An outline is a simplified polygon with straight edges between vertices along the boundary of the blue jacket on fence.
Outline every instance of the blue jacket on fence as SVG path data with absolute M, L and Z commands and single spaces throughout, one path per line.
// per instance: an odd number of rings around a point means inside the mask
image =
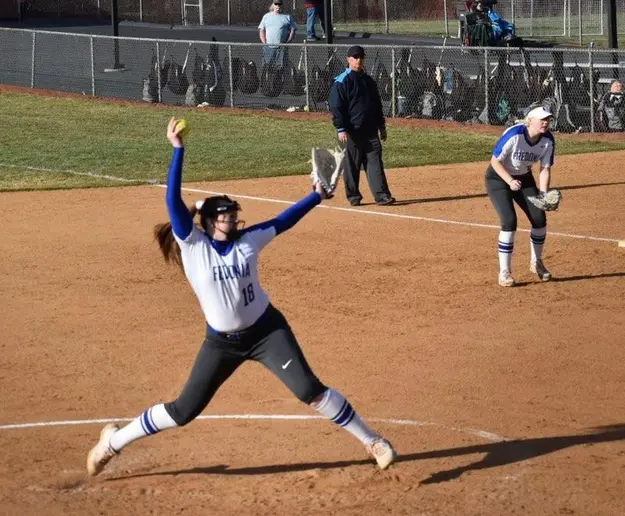
M 515 36 L 515 29 L 514 24 L 507 21 L 494 11 L 491 8 L 488 13 L 491 23 L 495 40 L 499 40 L 507 37 L 508 36 L 512 37 Z
M 385 122 L 380 94 L 375 80 L 365 72 L 356 72 L 348 68 L 342 73 L 336 77 L 330 92 L 329 106 L 333 117 L 333 123 L 338 132 L 352 132 L 357 131 L 369 136 L 377 135 L 378 131 L 385 127 Z

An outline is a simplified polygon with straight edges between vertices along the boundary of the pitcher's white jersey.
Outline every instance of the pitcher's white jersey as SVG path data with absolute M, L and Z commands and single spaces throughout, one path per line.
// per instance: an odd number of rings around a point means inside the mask
M 531 171 L 531 167 L 535 162 L 540 161 L 541 168 L 551 167 L 554 161 L 555 141 L 551 132 L 547 132 L 538 142 L 532 143 L 529 139 L 526 126 L 522 123 L 513 126 L 506 130 L 498 141 L 493 151 L 493 156 L 497 159 L 501 161 L 507 172 L 514 176 L 519 176 L 524 175 Z
M 260 287 L 258 275 L 258 253 L 276 236 L 276 228 L 272 225 L 262 225 L 244 233 L 234 242 L 218 242 L 211 239 L 195 225 L 186 240 L 175 237 L 181 249 L 182 261 L 185 273 L 199 301 L 209 327 L 221 332 L 234 332 L 250 327 L 266 310 L 269 304 L 268 294 Z

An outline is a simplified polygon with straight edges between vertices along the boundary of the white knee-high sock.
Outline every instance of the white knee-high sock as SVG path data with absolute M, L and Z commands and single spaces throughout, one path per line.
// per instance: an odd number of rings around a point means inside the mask
M 159 404 L 148 409 L 128 424 L 115 433 L 111 436 L 110 446 L 114 451 L 118 452 L 127 445 L 136 440 L 149 435 L 153 435 L 163 430 L 178 426 L 165 409 L 164 404 Z
M 501 273 L 505 270 L 511 271 L 511 260 L 514 247 L 515 231 L 505 231 L 501 230 L 499 234 L 498 243 L 498 251 L 500 271 Z
M 325 391 L 321 402 L 312 405 L 317 411 L 343 428 L 360 440 L 363 444 L 367 445 L 380 436 L 365 425 L 348 401 L 339 393 L 331 389 Z
M 547 228 L 546 227 L 542 228 L 532 228 L 530 233 L 531 251 L 531 257 L 532 263 L 542 259 L 542 255 L 544 243 L 546 238 Z

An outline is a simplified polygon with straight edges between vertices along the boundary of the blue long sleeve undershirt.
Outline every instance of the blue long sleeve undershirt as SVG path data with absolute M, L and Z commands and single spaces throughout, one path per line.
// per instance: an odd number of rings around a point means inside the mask
M 265 229 L 273 226 L 276 231 L 276 236 L 290 229 L 317 205 L 321 203 L 321 197 L 317 192 L 313 192 L 307 196 L 288 208 L 276 217 L 268 221 L 254 225 L 244 230 L 243 232 L 248 232 L 260 229 Z
M 183 241 L 191 234 L 193 227 L 193 220 L 181 196 L 182 169 L 184 154 L 184 148 L 174 148 L 171 162 L 168 173 L 166 196 L 166 204 L 168 211 L 174 234 Z
M 168 173 L 166 196 L 166 205 L 174 233 L 179 239 L 184 240 L 191 234 L 193 227 L 193 220 L 181 196 L 182 170 L 184 155 L 184 148 L 174 148 L 171 162 Z M 321 203 L 321 197 L 317 192 L 313 192 L 285 210 L 275 218 L 263 223 L 257 224 L 243 230 L 243 233 L 274 226 L 277 236 L 291 228 L 317 205 Z

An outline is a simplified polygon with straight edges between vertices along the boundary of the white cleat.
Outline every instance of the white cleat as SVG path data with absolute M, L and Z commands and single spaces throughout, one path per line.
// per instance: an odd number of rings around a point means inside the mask
M 539 279 L 544 282 L 552 280 L 552 275 L 548 269 L 544 265 L 541 259 L 534 262 L 530 262 L 530 271 L 538 275 Z
M 499 273 L 498 282 L 499 286 L 506 287 L 511 287 L 515 285 L 515 281 L 510 271 L 508 270 L 504 270 Z
M 367 450 L 371 456 L 375 459 L 380 469 L 386 469 L 395 462 L 397 455 L 390 442 L 383 438 L 379 437 L 367 446 Z
M 110 446 L 110 441 L 113 434 L 119 430 L 119 426 L 115 424 L 108 424 L 101 430 L 99 441 L 91 450 L 88 455 L 87 462 L 87 469 L 90 476 L 94 476 L 100 473 L 104 468 L 104 467 L 118 452 L 114 451 Z

